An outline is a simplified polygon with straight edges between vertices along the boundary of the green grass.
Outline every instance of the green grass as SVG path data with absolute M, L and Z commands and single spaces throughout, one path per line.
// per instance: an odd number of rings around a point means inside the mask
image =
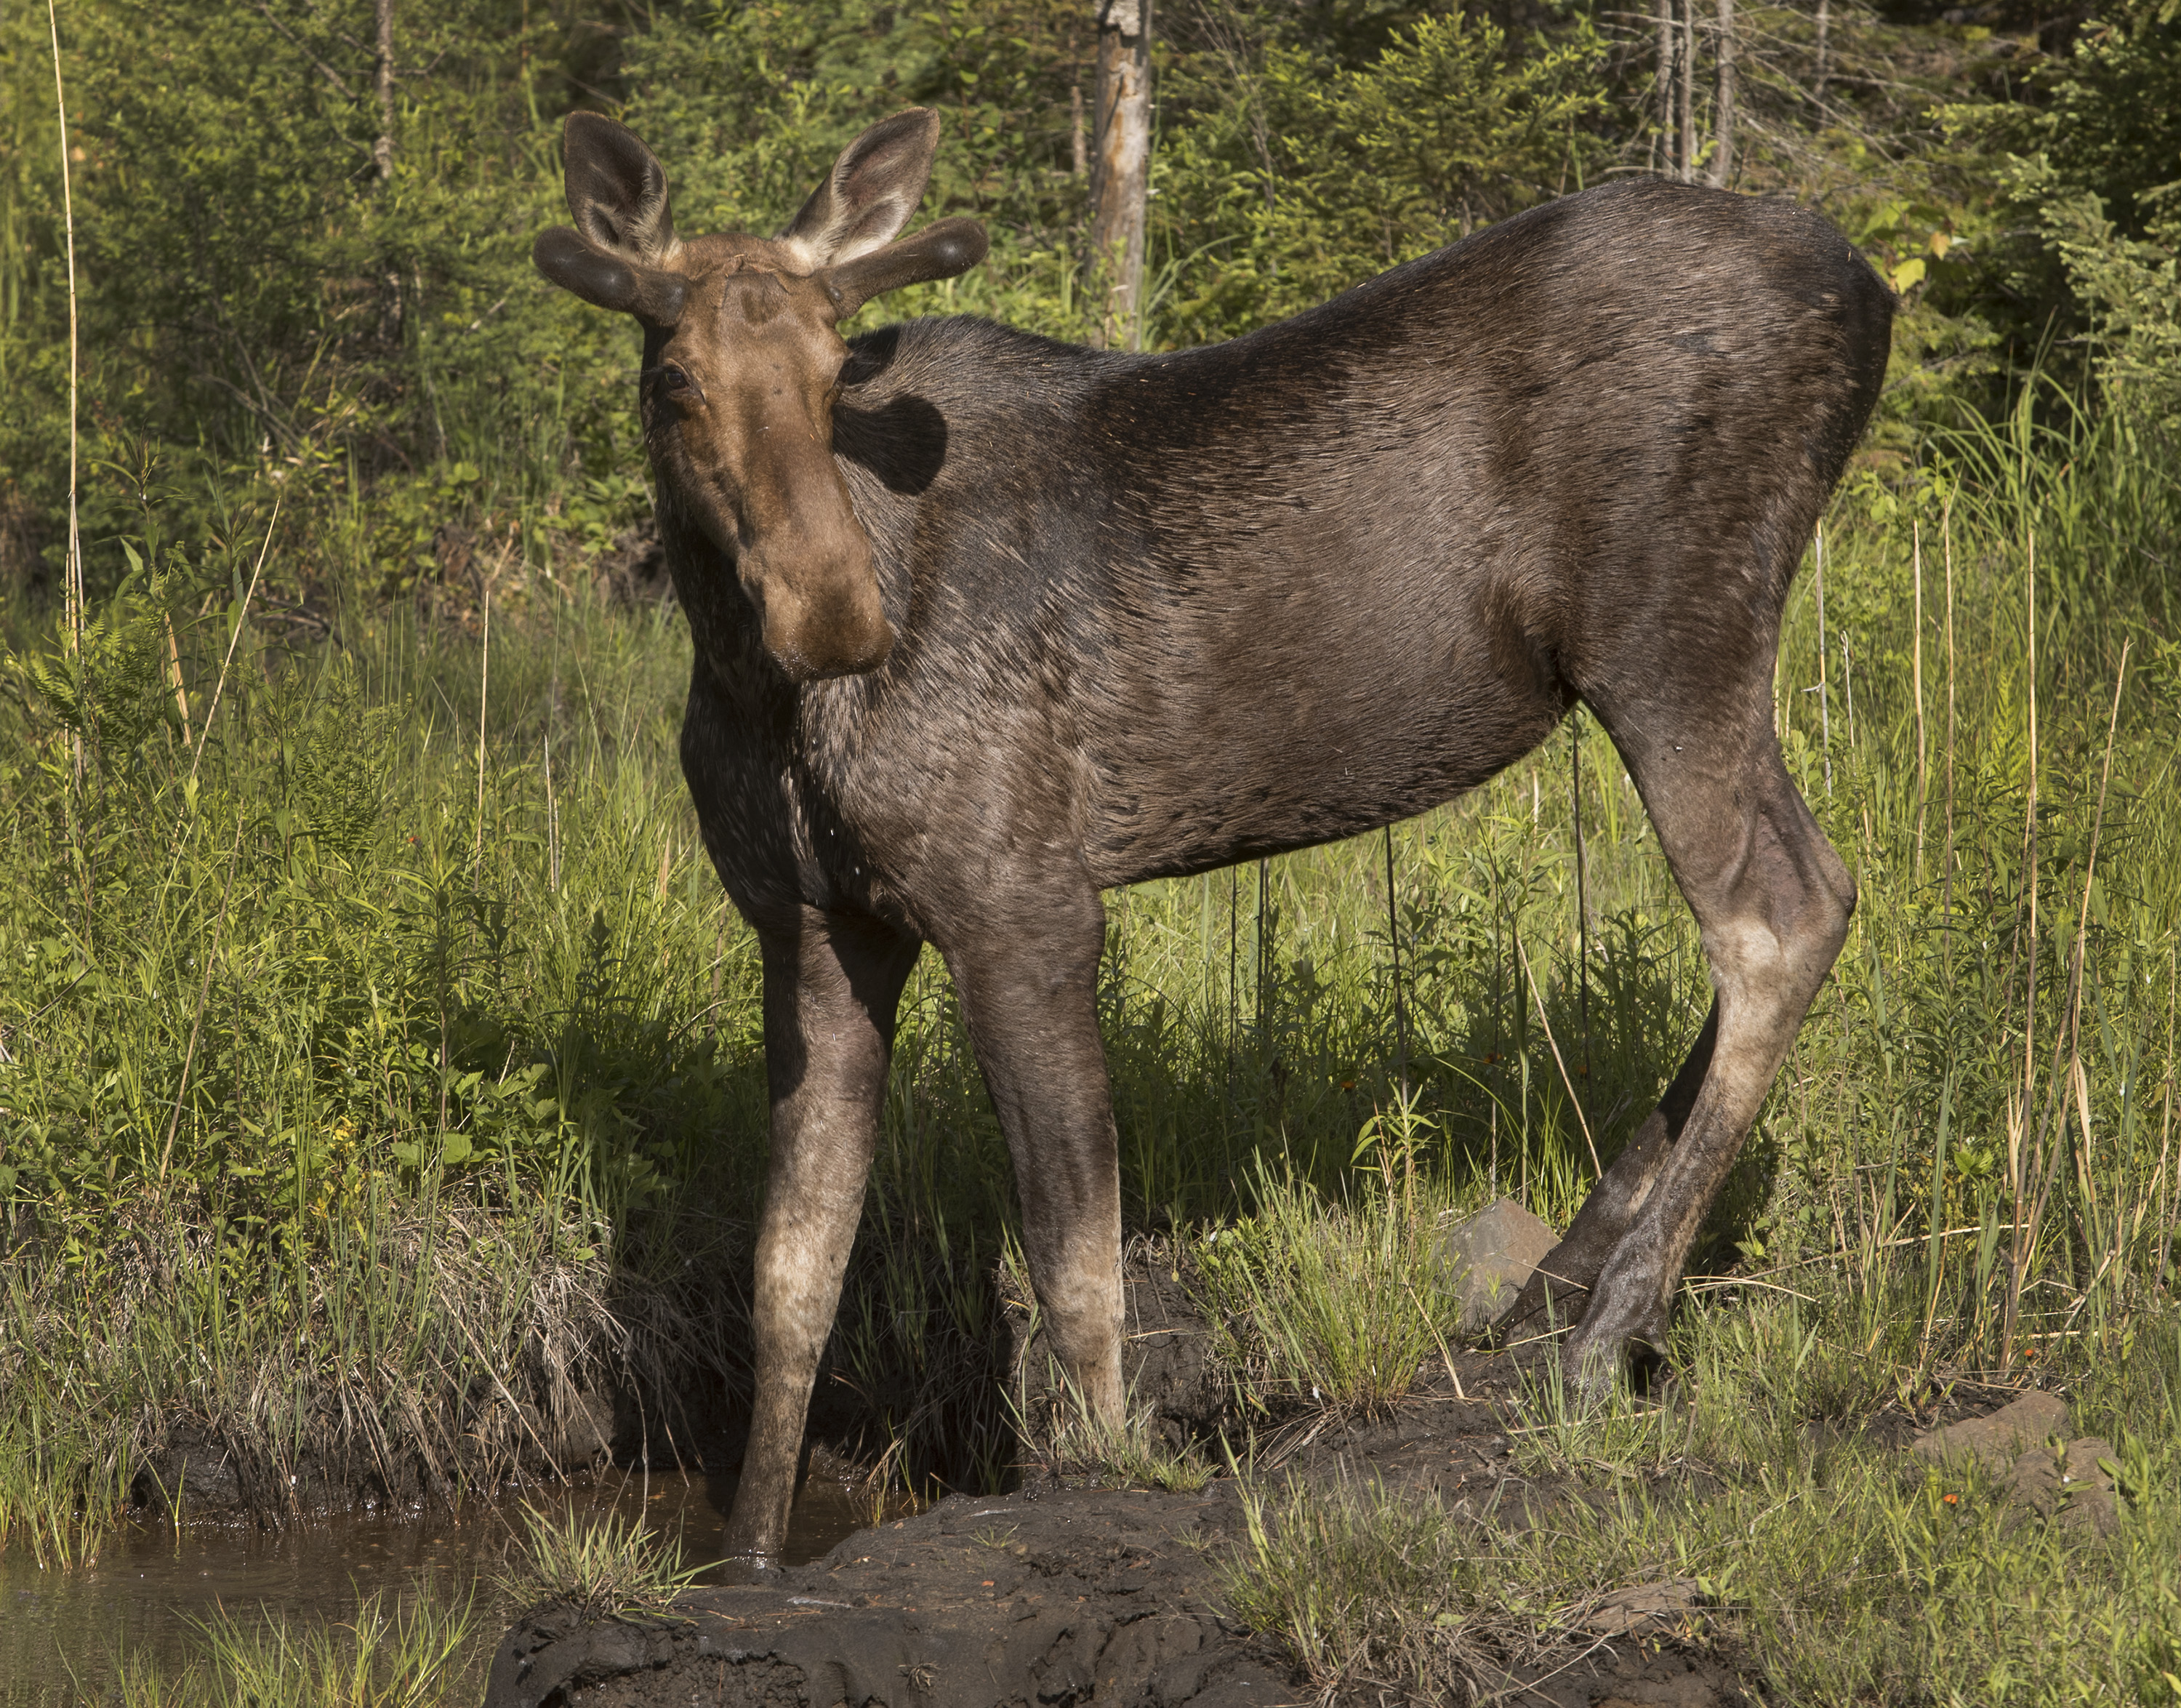
M 506 1600 L 522 1609 L 564 1602 L 590 1618 L 662 1611 L 710 1566 L 685 1566 L 679 1541 L 665 1539 L 641 1519 L 565 1512 L 556 1515 L 530 1508 L 523 1515 L 524 1532 L 513 1565 L 494 1585 Z
M 1670 1405 L 1551 1412 L 1539 1433 L 1516 1438 L 1517 1466 L 1554 1482 L 1503 1492 L 1503 1501 L 1546 1501 L 1538 1523 L 1509 1529 L 1411 1494 L 1395 1498 L 1372 1484 L 1317 1489 L 1290 1481 L 1250 1492 L 1248 1540 L 1228 1568 L 1237 1614 L 1284 1639 L 1318 1683 L 1382 1682 L 1427 1694 L 1496 1686 L 1510 1667 L 1566 1662 L 1595 1643 L 1586 1617 L 1611 1592 L 1669 1579 L 1692 1579 L 1698 1600 L 1689 1639 L 1743 1673 L 1769 1702 L 1803 1704 L 2157 1702 L 2181 1695 L 2167 1676 L 2181 1672 L 2181 1318 L 2169 1308 L 2141 1325 L 2136 1341 L 2072 1391 L 2076 1430 L 2112 1439 L 2122 1468 L 2119 1528 L 2111 1538 L 2029 1513 L 1980 1469 L 1937 1469 L 1867 1434 L 1869 1393 L 1848 1401 L 1826 1367 L 1861 1353 L 1830 1338 L 1856 1318 L 1852 1302 L 1830 1309 L 1771 1300 L 1692 1308 L 1676 1330 L 1674 1356 L 1691 1379 Z
M 1055 1407 L 1058 1421 L 1044 1432 L 1025 1422 L 1022 1434 L 1036 1442 L 1046 1470 L 1057 1479 L 1083 1479 L 1179 1493 L 1196 1493 L 1212 1482 L 1217 1468 L 1199 1444 L 1189 1443 L 1177 1449 L 1165 1439 L 1157 1418 L 1131 1397 L 1125 1416 L 1118 1422 L 1089 1417 L 1079 1400 L 1071 1396 L 1068 1405 Z
M 1199 1297 L 1212 1326 L 1214 1351 L 1252 1412 L 1314 1410 L 1343 1418 L 1378 1416 L 1411 1391 L 1422 1371 L 1438 1365 L 1458 1331 L 1459 1310 L 1445 1283 L 1437 1235 L 1453 1213 L 1444 1187 L 1425 1174 L 1437 1135 L 1403 1098 L 1388 1118 L 1367 1121 L 1354 1158 L 1375 1171 L 1359 1175 L 1344 1201 L 1329 1203 L 1292 1171 L 1272 1175 L 1259 1160 L 1254 1213 L 1235 1224 L 1212 1226 L 1191 1243 L 1189 1255 Z
M 405 1597 L 374 1593 L 345 1622 L 298 1622 L 221 1614 L 198 1628 L 195 1654 L 178 1667 L 163 1668 L 133 1657 L 125 1658 L 113 1681 L 111 1697 L 123 1708 L 439 1708 L 461 1683 L 462 1650 L 475 1625 L 473 1600 L 446 1597 L 426 1580 Z
M 110 636 L 75 666 L 81 706 L 136 708 L 43 721 L 0 785 L 13 807 L 0 915 L 8 960 L 0 1178 L 8 1204 L 0 1351 L 0 1541 L 58 1547 L 42 1510 L 71 1507 L 91 1538 L 180 1419 L 218 1434 L 262 1491 L 314 1468 L 336 1483 L 421 1463 L 426 1493 L 493 1482 L 519 1461 L 549 1456 L 580 1391 L 646 1387 L 654 1398 L 732 1382 L 738 1226 L 678 1196 L 704 1156 L 722 1202 L 748 1199 L 747 1146 L 712 1155 L 710 1135 L 756 1097 L 745 942 L 724 937 L 717 888 L 692 865 L 685 801 L 657 760 L 671 738 L 671 693 L 649 653 L 663 625 L 584 610 L 504 627 L 493 682 L 500 745 L 477 763 L 478 654 L 455 677 L 440 631 L 394 622 L 346 655 L 284 649 L 229 611 L 193 641 L 192 735 L 145 713 L 175 704 L 156 648 L 168 613 L 146 598 L 116 608 Z M 548 811 L 543 752 L 550 736 L 559 769 Z M 450 736 L 451 708 L 465 693 L 471 721 Z M 669 1403 L 655 1427 L 687 1429 Z M 49 676 L 72 666 L 49 646 Z

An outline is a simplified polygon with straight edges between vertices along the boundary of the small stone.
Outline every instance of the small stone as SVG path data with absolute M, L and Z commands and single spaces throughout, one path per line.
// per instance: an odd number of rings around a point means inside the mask
M 2102 1535 L 2111 1534 L 2119 1522 L 2113 1480 L 2098 1462 L 2112 1457 L 2112 1445 L 2101 1438 L 2078 1438 L 2057 1448 L 2040 1446 L 2021 1454 L 2013 1465 L 2009 1479 L 2014 1498 L 2033 1508 L 2041 1516 L 2068 1528 L 2092 1528 Z
M 1604 1596 L 1576 1622 L 1582 1629 L 1606 1638 L 1661 1634 L 1687 1628 L 1701 1598 L 1694 1578 L 1676 1578 L 1626 1588 Z
M 1938 1463 L 1957 1462 L 1971 1457 L 1981 1458 L 1996 1474 L 2005 1475 L 2026 1451 L 2057 1436 L 2065 1439 L 2068 1423 L 2068 1407 L 2057 1396 L 2033 1390 L 1986 1417 L 1965 1421 L 1923 1435 L 1911 1444 L 1910 1451 Z
M 1502 1197 L 1449 1230 L 1443 1240 L 1442 1256 L 1462 1303 L 1461 1328 L 1472 1334 L 1491 1325 L 1509 1311 L 1535 1269 L 1559 1242 L 1550 1227 L 1513 1200 Z

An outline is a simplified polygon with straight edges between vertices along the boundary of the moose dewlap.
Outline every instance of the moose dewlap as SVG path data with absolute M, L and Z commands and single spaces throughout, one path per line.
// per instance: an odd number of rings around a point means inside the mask
M 1712 1013 L 1667 1092 L 1516 1307 L 1577 1323 L 1563 1353 L 1583 1381 L 1611 1382 L 1632 1345 L 1659 1340 L 1689 1246 L 1846 931 L 1855 887 L 1785 773 L 1771 723 L 1770 680 L 1784 599 L 1812 528 L 1874 406 L 1888 356 L 1892 296 L 1824 219 L 1787 204 L 1651 181 L 1620 183 L 1547 204 L 1246 338 L 1171 356 L 1094 352 L 968 318 L 909 322 L 843 340 L 838 325 L 881 292 L 966 271 L 986 252 L 981 229 L 956 218 L 898 236 L 922 198 L 941 124 L 911 109 L 859 136 L 778 236 L 678 234 L 662 167 L 632 133 L 594 113 L 566 121 L 567 228 L 537 240 L 547 278 L 643 329 L 641 412 L 666 556 L 695 641 L 681 755 L 710 855 L 761 945 L 772 1152 L 755 1265 L 756 1406 L 729 1546 L 761 1560 L 781 1548 L 813 1379 L 834 1313 L 875 1139 L 897 998 L 922 942 L 945 956 L 1015 1164 L 1030 1269 L 1053 1347 L 1089 1407 L 1120 1408 L 1120 1202 L 1115 1130 L 1095 1009 L 1105 888 L 1350 836 L 1443 802 L 1518 760 L 1582 699 L 1613 737 L 1700 929 L 1716 988 Z

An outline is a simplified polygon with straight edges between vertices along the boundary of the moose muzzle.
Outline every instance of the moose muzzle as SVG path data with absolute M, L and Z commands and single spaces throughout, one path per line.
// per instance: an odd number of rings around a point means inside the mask
M 742 583 L 759 613 L 764 649 L 782 672 L 797 683 L 869 672 L 885 663 L 896 638 L 884 613 L 875 573 L 868 545 L 859 538 L 822 562 L 813 562 L 806 550 L 797 551 L 793 564 L 781 563 L 762 548 L 744 550 L 740 564 Z

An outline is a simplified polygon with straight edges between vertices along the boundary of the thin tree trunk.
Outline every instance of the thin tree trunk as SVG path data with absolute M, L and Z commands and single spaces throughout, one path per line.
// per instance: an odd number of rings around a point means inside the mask
M 1734 0 L 1717 0 L 1717 43 L 1715 52 L 1717 82 L 1714 121 L 1715 146 L 1708 174 L 1708 183 L 1715 187 L 1725 187 L 1731 180 L 1733 162 L 1735 105 L 1737 97 Z
M 1149 45 L 1151 0 L 1099 0 L 1096 99 L 1093 135 L 1091 261 L 1094 279 L 1105 295 L 1098 340 L 1107 346 L 1140 347 L 1141 290 L 1145 257 L 1151 116 Z
M 390 183 L 393 170 L 395 75 L 393 41 L 393 0 L 374 0 L 376 28 L 375 89 L 381 129 L 372 150 L 378 180 L 383 186 Z M 388 344 L 399 344 L 401 337 L 403 308 L 400 277 L 398 269 L 389 266 L 382 276 L 385 296 L 381 318 L 381 335 Z
M 1695 0 L 1681 0 L 1681 25 L 1677 175 L 1681 183 L 1693 182 L 1696 152 L 1694 137 L 1693 91 L 1696 63 L 1694 16 Z
M 1676 165 L 1676 36 L 1673 20 L 1673 0 L 1656 0 L 1659 157 L 1660 169 L 1670 176 Z
M 373 158 L 380 180 L 390 180 L 393 168 L 394 94 L 393 0 L 375 0 L 377 37 L 376 89 L 381 129 L 373 147 Z
M 69 650 L 72 655 L 80 649 L 86 618 L 86 597 L 80 553 L 79 513 L 79 438 L 78 434 L 79 348 L 78 297 L 73 235 L 73 212 L 69 131 L 54 0 L 48 0 L 48 19 L 58 124 L 58 157 L 63 201 L 63 228 L 69 312 L 69 452 L 68 533 L 63 572 L 63 611 Z M 72 742 L 76 778 L 80 784 L 83 769 L 82 735 L 80 729 Z

